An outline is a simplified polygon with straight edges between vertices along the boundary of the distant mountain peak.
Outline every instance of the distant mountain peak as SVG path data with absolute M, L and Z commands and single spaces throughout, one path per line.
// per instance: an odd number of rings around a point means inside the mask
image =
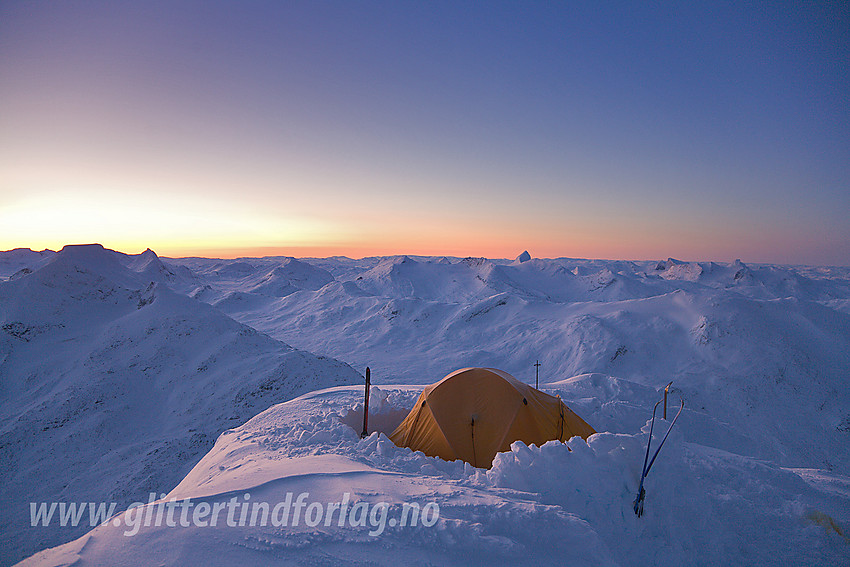
M 83 244 L 65 245 L 55 256 L 52 262 L 68 263 L 80 263 L 88 267 L 105 266 L 114 266 L 118 264 L 116 256 L 117 252 L 112 251 L 97 243 L 91 244 Z
M 92 243 L 88 244 L 69 244 L 64 246 L 58 253 L 68 255 L 83 252 L 83 253 L 87 252 L 91 253 L 98 252 L 105 252 L 106 250 L 102 244 L 96 243 Z
M 529 252 L 526 250 L 521 253 L 515 260 L 519 263 L 523 263 L 528 261 L 531 260 L 531 256 Z

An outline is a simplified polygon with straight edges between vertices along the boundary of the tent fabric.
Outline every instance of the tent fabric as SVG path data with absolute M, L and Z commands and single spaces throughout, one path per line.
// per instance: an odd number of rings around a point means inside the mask
M 567 407 L 559 398 L 544 393 L 518 380 L 506 372 L 490 368 L 465 368 L 451 373 L 440 381 L 425 388 L 409 414 L 389 437 L 395 444 L 448 460 L 460 459 L 478 467 L 490 467 L 496 453 L 509 450 L 511 443 L 518 440 L 539 445 L 551 440 L 565 441 L 576 435 L 586 439 L 596 431 Z

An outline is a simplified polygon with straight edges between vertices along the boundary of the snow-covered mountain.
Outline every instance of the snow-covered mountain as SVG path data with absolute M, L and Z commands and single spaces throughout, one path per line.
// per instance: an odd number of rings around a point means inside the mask
M 376 383 L 429 383 L 462 366 L 498 367 L 532 383 L 537 360 L 545 382 L 593 372 L 624 378 L 655 388 L 670 382 L 709 415 L 725 421 L 734 430 L 748 431 L 748 456 L 770 459 L 786 466 L 817 466 L 850 472 L 850 451 L 844 449 L 850 417 L 847 376 L 850 371 L 850 269 L 745 265 L 740 260 L 727 264 L 670 259 L 656 262 L 518 258 L 515 262 L 477 258 L 455 259 L 399 256 L 358 260 L 322 260 L 314 261 L 335 278 L 319 289 L 301 289 L 282 297 L 240 296 L 240 301 L 218 301 L 216 306 L 239 320 L 298 347 L 343 359 L 358 368 L 371 365 Z M 245 272 L 237 278 L 209 280 L 210 294 L 255 276 Z M 268 272 L 268 266 L 252 260 L 256 274 Z M 731 450 L 726 436 L 712 445 Z M 232 261 L 243 268 L 249 260 Z M 191 269 L 204 271 L 197 260 Z
M 113 501 L 125 506 L 147 491 L 166 491 L 175 485 L 208 449 L 221 431 L 242 423 L 271 405 L 321 387 L 360 381 L 359 375 L 347 365 L 298 350 L 235 321 L 210 306 L 169 289 L 168 284 L 180 285 L 192 275 L 184 267 L 169 268 L 151 251 L 132 257 L 94 246 L 68 246 L 35 270 L 0 284 L 0 442 L 2 447 L 0 505 L 7 513 L 0 544 L 6 562 L 82 534 L 85 529 L 29 527 L 29 502 L 82 501 Z
M 36 251 L 21 248 L 0 253 L 0 281 L 19 277 L 29 273 L 48 262 L 56 253 L 50 250 Z
M 704 564 L 838 564 L 846 554 L 850 504 L 850 268 L 656 260 L 645 262 L 534 258 L 524 252 L 514 260 L 406 256 L 355 259 L 331 258 L 156 259 L 152 251 L 132 257 L 87 247 L 71 265 L 60 254 L 15 252 L 0 287 L 3 346 L 15 340 L 16 385 L 33 376 L 54 376 L 58 385 L 87 364 L 100 370 L 74 384 L 110 384 L 107 369 L 122 363 L 136 382 L 147 383 L 141 360 L 157 362 L 164 343 L 186 342 L 181 355 L 172 352 L 153 380 L 161 397 L 175 375 L 203 384 L 206 371 L 240 364 L 241 375 L 259 374 L 269 337 L 373 372 L 374 427 L 387 434 L 411 407 L 419 387 L 464 366 L 497 366 L 532 384 L 539 359 L 541 385 L 560 396 L 601 433 L 587 445 L 516 446 L 485 471 L 400 450 L 378 433 L 358 441 L 359 389 L 334 388 L 275 406 L 240 427 L 241 422 L 273 403 L 310 390 L 311 386 L 251 405 L 235 389 L 204 406 L 188 385 L 163 402 L 176 415 L 192 400 L 199 414 L 229 408 L 206 432 L 210 439 L 223 430 L 214 448 L 187 474 L 200 452 L 156 486 L 174 498 L 193 497 L 223 503 L 244 490 L 270 501 L 289 490 L 304 490 L 330 502 L 347 490 L 363 501 L 433 499 L 444 512 L 433 530 L 389 530 L 376 539 L 351 528 L 144 529 L 129 539 L 115 526 L 102 526 L 69 545 L 35 556 L 32 564 L 64 564 L 80 557 L 93 564 L 127 564 L 298 561 L 329 565 L 340 560 L 397 564 L 399 553 L 430 564 L 515 564 L 518 560 L 589 565 Z M 637 521 L 630 509 L 647 441 L 647 420 L 663 386 L 672 380 L 673 400 L 684 399 L 687 406 L 651 477 L 648 515 Z M 56 350 L 49 372 L 23 350 L 28 340 Z M 129 478 L 127 497 L 144 500 L 148 493 L 124 471 L 116 486 Z M 179 314 L 184 307 L 205 324 L 184 333 Z M 321 374 L 357 381 L 357 374 L 349 369 Z M 147 342 L 147 328 L 176 328 Z M 97 404 L 80 411 L 96 420 L 105 414 Z M 62 407 L 65 394 L 58 390 L 46 407 Z M 33 306 L 7 310 L 7 296 Z M 151 427 L 138 439 L 170 436 Z M 98 270 L 87 270 L 85 254 L 96 255 Z M 96 323 L 66 327 L 84 314 Z M 226 342 L 234 333 L 254 349 Z M 33 386 L 33 400 L 53 391 Z M 4 408 L 33 406 L 5 401 Z M 180 426 L 192 428 L 193 412 Z M 321 377 L 314 387 L 334 384 Z

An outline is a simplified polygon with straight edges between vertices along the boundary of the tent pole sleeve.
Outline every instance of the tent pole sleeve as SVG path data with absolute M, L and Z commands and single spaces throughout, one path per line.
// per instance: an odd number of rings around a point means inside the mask
M 564 413 L 564 404 L 558 395 L 559 404 L 560 420 L 560 428 L 559 439 L 561 442 L 565 442 L 564 435 L 565 416 Z
M 476 418 L 472 417 L 471 422 L 471 436 L 472 444 L 473 462 L 473 466 L 477 467 L 477 458 L 475 448 L 474 433 L 475 419 Z
M 424 399 L 419 405 L 418 410 L 416 416 L 412 425 L 405 433 L 404 446 L 409 446 L 409 439 L 411 431 L 415 431 L 421 414 L 426 402 Z

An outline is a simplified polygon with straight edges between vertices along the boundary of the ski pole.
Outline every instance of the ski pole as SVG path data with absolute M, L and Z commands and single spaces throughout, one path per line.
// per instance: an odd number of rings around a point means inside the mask
M 661 402 L 657 402 L 654 408 L 652 418 L 644 465 L 640 481 L 638 493 L 634 502 L 634 511 L 638 517 L 642 516 L 645 496 L 644 481 L 656 459 L 664 443 L 672 430 L 673 427 L 681 414 L 684 407 L 684 401 L 682 398 L 679 410 L 674 418 L 651 459 L 647 462 L 649 455 L 656 411 L 658 406 Z
M 365 399 L 364 404 L 363 425 L 363 429 L 361 434 L 361 438 L 365 438 L 368 434 L 367 432 L 368 420 L 369 401 L 370 387 L 370 368 L 367 366 L 365 376 Z
M 666 433 L 650 461 L 648 466 L 646 470 L 647 475 L 652 466 L 660 450 L 670 433 L 677 420 L 683 409 L 684 405 L 684 401 L 682 398 L 680 408 L 677 413 L 670 425 Z
M 645 496 L 645 491 L 643 487 L 647 469 L 647 463 L 649 458 L 650 448 L 654 426 L 654 421 L 657 408 L 661 401 L 660 401 L 655 404 L 653 411 L 650 428 L 649 437 L 646 453 L 639 485 L 639 489 L 635 500 L 634 501 L 634 511 L 639 518 L 643 512 L 643 504 Z

